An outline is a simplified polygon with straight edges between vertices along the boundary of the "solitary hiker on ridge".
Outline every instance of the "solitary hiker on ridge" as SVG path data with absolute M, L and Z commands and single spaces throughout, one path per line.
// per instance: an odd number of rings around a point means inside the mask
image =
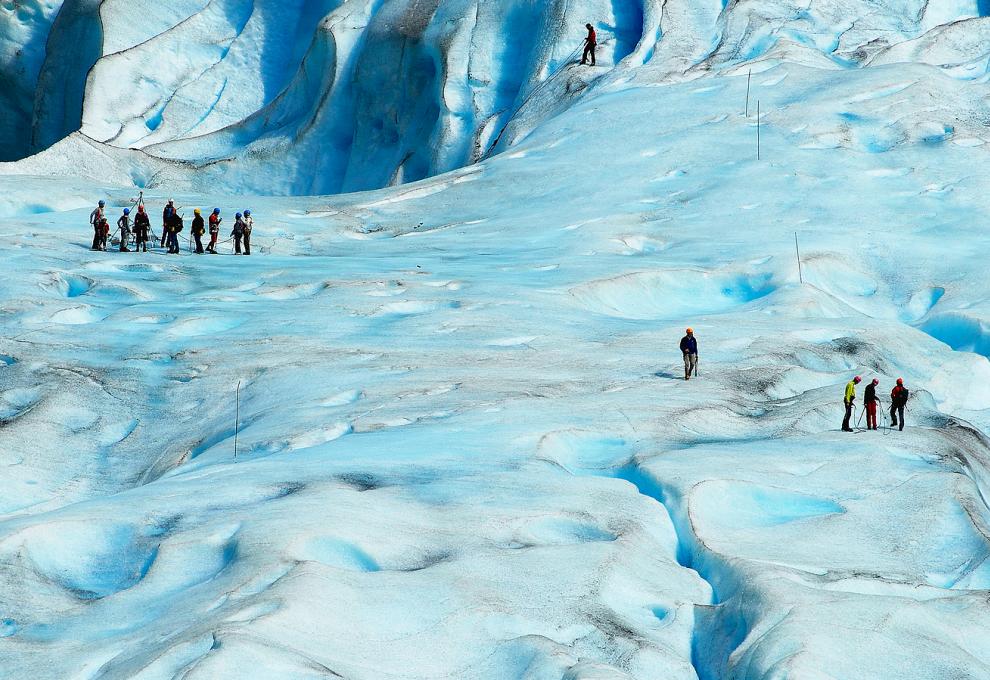
M 697 371 L 698 349 L 697 339 L 693 336 L 693 328 L 689 327 L 686 330 L 686 335 L 680 340 L 680 349 L 683 355 L 685 370 L 685 380 L 689 380 L 693 372 Z
M 581 62 L 582 66 L 586 63 L 590 55 L 590 66 L 596 66 L 596 58 L 595 53 L 597 42 L 597 36 L 592 24 L 588 23 L 586 26 L 588 33 L 584 43 L 584 50 Z
M 854 431 L 850 424 L 853 412 L 855 397 L 855 386 L 861 382 L 861 377 L 857 376 L 847 384 L 845 389 L 844 396 L 845 415 L 842 424 L 842 431 L 849 432 Z

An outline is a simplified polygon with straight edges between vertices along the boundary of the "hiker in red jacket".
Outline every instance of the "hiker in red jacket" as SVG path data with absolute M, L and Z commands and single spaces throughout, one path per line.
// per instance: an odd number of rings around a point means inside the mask
M 585 44 L 584 51 L 581 62 L 582 66 L 586 63 L 590 55 L 590 65 L 596 65 L 596 60 L 595 51 L 597 43 L 597 38 L 596 33 L 592 25 L 590 23 L 585 25 L 588 31 L 588 35 L 585 40 Z

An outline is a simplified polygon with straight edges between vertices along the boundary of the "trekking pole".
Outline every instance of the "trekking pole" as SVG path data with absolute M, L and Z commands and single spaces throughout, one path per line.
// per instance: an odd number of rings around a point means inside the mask
M 695 363 L 694 368 L 694 377 L 698 377 L 699 373 L 698 372 L 698 367 L 700 363 L 700 356 L 696 355 Z
M 859 428 L 861 427 L 861 423 L 864 413 L 865 415 L 866 409 L 866 405 L 864 404 L 863 408 L 861 411 L 857 420 L 856 427 Z

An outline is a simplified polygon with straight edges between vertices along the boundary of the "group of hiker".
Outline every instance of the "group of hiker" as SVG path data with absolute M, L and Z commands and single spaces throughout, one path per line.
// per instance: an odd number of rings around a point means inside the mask
M 896 383 L 890 394 L 890 426 L 904 430 L 905 420 L 904 411 L 910 394 L 902 378 L 897 378 Z M 683 357 L 686 381 L 697 375 L 698 359 L 698 342 L 691 327 L 687 327 L 685 335 L 681 340 L 679 347 Z M 876 391 L 880 383 L 879 379 L 875 378 L 864 389 L 864 408 L 868 430 L 878 430 L 877 413 L 881 403 Z M 843 399 L 845 414 L 842 423 L 842 431 L 849 432 L 855 431 L 851 425 L 856 397 L 856 386 L 863 381 L 860 376 L 856 376 L 846 385 Z
M 897 427 L 902 431 L 905 425 L 904 410 L 908 400 L 909 392 L 905 386 L 902 378 L 897 378 L 896 383 L 890 394 L 890 405 L 889 410 L 891 427 Z M 878 430 L 877 415 L 880 400 L 876 393 L 880 379 L 874 378 L 866 387 L 864 391 L 864 407 L 868 430 Z M 842 431 L 849 432 L 855 431 L 851 426 L 851 421 L 855 406 L 856 392 L 856 387 L 863 379 L 859 376 L 855 376 L 845 387 L 843 403 L 845 407 L 845 413 L 842 423 Z
M 183 218 L 174 204 L 174 200 L 169 199 L 162 212 L 162 232 L 160 237 L 153 232 L 148 214 L 143 203 L 139 201 L 136 214 L 131 219 L 131 208 L 124 208 L 116 223 L 119 234 L 119 252 L 131 252 L 130 244 L 135 252 L 148 252 L 149 235 L 160 241 L 160 247 L 166 248 L 167 254 L 180 254 L 179 235 L 184 229 Z M 217 247 L 222 220 L 220 208 L 215 208 L 205 221 L 199 208 L 195 208 L 191 228 L 192 240 L 195 244 L 195 254 L 218 254 Z M 235 222 L 230 235 L 234 243 L 234 254 L 250 255 L 251 236 L 254 224 L 251 209 L 235 214 Z M 92 250 L 107 251 L 110 238 L 110 224 L 105 212 L 106 202 L 100 199 L 97 206 L 90 214 L 90 223 L 94 231 Z M 208 244 L 204 247 L 203 238 L 208 232 L 210 237 Z

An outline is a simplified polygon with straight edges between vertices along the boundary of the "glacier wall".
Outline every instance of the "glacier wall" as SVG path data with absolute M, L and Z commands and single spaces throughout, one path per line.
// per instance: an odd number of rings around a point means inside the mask
M 414 181 L 470 164 L 494 151 L 504 150 L 588 91 L 647 67 L 655 80 L 674 82 L 763 60 L 784 59 L 823 68 L 855 68 L 881 61 L 929 61 L 967 77 L 985 76 L 988 50 L 972 37 L 982 35 L 986 4 L 977 0 L 839 0 L 811 3 L 788 0 L 521 0 L 181 0 L 153 5 L 140 0 L 34 0 L 0 4 L 0 97 L 6 114 L 0 122 L 0 160 L 15 160 L 44 150 L 77 131 L 81 133 L 41 163 L 44 172 L 58 172 L 59 158 L 78 174 L 78 159 L 95 141 L 110 153 L 102 165 L 128 165 L 127 176 L 138 186 L 175 186 L 271 194 L 325 194 L 370 189 Z M 597 69 L 575 67 L 586 21 L 596 25 L 602 42 Z M 118 155 L 114 149 L 141 151 Z

